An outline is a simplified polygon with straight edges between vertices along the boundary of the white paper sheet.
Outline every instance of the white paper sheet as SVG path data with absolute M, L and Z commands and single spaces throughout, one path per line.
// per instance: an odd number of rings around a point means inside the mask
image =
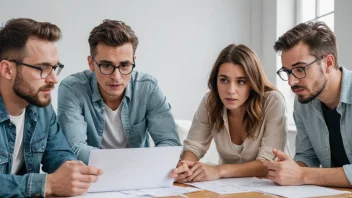
M 172 169 L 176 167 L 182 149 L 181 145 L 176 147 L 164 147 L 142 148 L 112 149 L 100 149 L 92 150 L 90 153 L 89 165 L 103 169 L 103 175 L 99 176 L 99 180 L 95 183 L 92 184 L 88 191 L 89 192 L 119 191 L 126 190 L 145 189 L 167 187 L 171 187 L 174 180 L 168 177 Z
M 311 185 L 293 186 L 279 186 L 275 184 L 270 180 L 264 179 L 260 179 L 253 177 L 249 178 L 235 178 L 221 179 L 212 181 L 189 183 L 188 184 L 199 188 L 204 189 L 215 192 L 219 194 L 227 194 L 258 191 L 269 194 L 277 195 L 287 197 L 316 197 L 337 195 L 342 194 L 349 193 L 351 192 L 345 191 L 333 190 L 333 189 Z
M 236 193 L 253 192 L 253 190 L 247 188 L 246 186 L 250 186 L 252 183 L 256 181 L 254 177 L 250 177 L 248 178 L 227 178 L 211 181 L 200 182 L 186 183 L 188 184 L 199 188 L 204 189 L 220 194 L 231 194 Z
M 185 187 L 171 186 L 173 187 L 165 188 L 158 188 L 152 189 L 138 190 L 122 191 L 120 192 L 127 195 L 144 196 L 151 196 L 156 197 L 175 196 L 182 195 L 188 193 L 198 191 L 202 189 L 200 189 L 189 187 Z
M 257 179 L 257 181 L 252 184 L 249 188 L 266 193 L 282 196 L 287 197 L 313 197 L 330 196 L 348 193 L 351 193 L 347 191 L 334 190 L 334 189 L 311 185 L 293 186 L 279 186 L 275 184 L 270 180 L 264 179 Z
M 131 195 L 127 195 L 120 192 L 100 192 L 96 193 L 87 193 L 76 197 L 81 198 L 134 198 L 139 196 Z M 143 196 L 143 198 L 147 198 L 147 196 Z M 150 195 L 149 197 L 151 197 Z

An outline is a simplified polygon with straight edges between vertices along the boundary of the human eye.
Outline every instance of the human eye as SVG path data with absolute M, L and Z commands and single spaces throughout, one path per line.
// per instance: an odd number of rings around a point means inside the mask
M 127 62 L 123 63 L 121 63 L 120 68 L 123 69 L 127 69 L 133 65 L 133 63 Z
M 238 80 L 238 84 L 242 85 L 247 83 L 246 82 L 245 80 L 244 80 Z
M 103 63 L 99 65 L 101 66 L 100 67 L 107 69 L 111 68 L 115 67 L 114 66 L 108 63 Z
M 221 78 L 219 79 L 221 83 L 226 84 L 224 83 L 228 83 L 228 79 L 226 78 Z
M 298 67 L 294 69 L 294 72 L 297 73 L 303 73 L 304 71 L 304 67 Z

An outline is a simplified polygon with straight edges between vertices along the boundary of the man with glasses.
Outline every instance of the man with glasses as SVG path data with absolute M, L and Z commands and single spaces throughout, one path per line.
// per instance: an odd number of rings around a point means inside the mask
M 273 152 L 278 157 L 278 161 L 266 162 L 265 165 L 269 168 L 268 178 L 281 185 L 300 185 L 309 184 L 325 186 L 347 187 L 351 187 L 352 181 L 352 96 L 352 72 L 338 65 L 338 60 L 336 44 L 336 37 L 326 24 L 319 22 L 313 23 L 311 22 L 306 24 L 303 23 L 296 26 L 287 32 L 278 39 L 274 46 L 275 52 L 281 52 L 282 67 L 277 73 L 281 79 L 288 82 L 292 90 L 296 95 L 293 114 L 297 130 L 296 143 L 296 153 L 294 160 L 289 157 L 280 151 L 274 149 Z
M 137 71 L 133 71 L 136 65 L 135 60 L 135 54 L 138 43 L 138 39 L 132 29 L 121 21 L 105 20 L 92 30 L 88 40 L 90 47 L 90 56 L 88 56 L 88 63 L 90 69 L 70 76 L 63 80 L 59 87 L 58 112 L 58 118 L 71 148 L 78 159 L 87 164 L 89 160 L 90 150 L 102 148 L 102 149 L 148 147 L 149 143 L 148 133 L 150 134 L 156 146 L 179 146 L 180 144 L 174 119 L 171 113 L 171 108 L 158 85 L 157 80 L 151 76 Z
M 68 196 L 78 195 L 87 192 L 91 182 L 95 182 L 102 171 L 94 167 L 89 167 L 77 160 L 70 149 L 58 123 L 55 113 L 51 104 L 51 92 L 58 80 L 57 76 L 64 66 L 59 61 L 55 42 L 61 38 L 61 31 L 57 26 L 46 22 L 38 22 L 31 19 L 20 18 L 9 20 L 0 31 L 0 182 L 0 197 L 23 197 Z M 40 164 L 45 173 L 40 173 Z

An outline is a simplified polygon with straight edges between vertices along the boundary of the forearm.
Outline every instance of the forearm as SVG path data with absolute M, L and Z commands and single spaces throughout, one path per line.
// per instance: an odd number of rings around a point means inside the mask
M 241 164 L 230 164 L 218 165 L 217 167 L 219 168 L 221 177 L 243 177 L 262 176 L 266 176 L 268 172 L 267 166 L 266 168 L 261 161 L 257 160 L 256 160 L 254 161 L 253 161 Z
M 30 197 L 34 196 L 43 197 L 45 196 L 45 192 L 46 174 L 32 173 L 28 174 L 26 174 L 22 176 L 14 175 L 0 174 L 0 180 L 2 184 L 2 188 L 0 188 L 0 197 Z
M 198 158 L 197 157 L 193 152 L 189 151 L 184 151 L 182 156 L 181 160 L 192 161 L 198 161 Z
M 322 186 L 339 187 L 346 187 L 350 188 L 352 187 L 347 178 L 343 169 L 344 168 L 314 168 L 302 167 L 303 173 L 303 183 L 305 184 L 309 184 Z

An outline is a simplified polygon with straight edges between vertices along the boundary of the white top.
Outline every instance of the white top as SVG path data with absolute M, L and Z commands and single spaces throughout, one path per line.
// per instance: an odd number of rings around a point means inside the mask
M 15 125 L 16 127 L 16 137 L 14 150 L 13 157 L 13 161 L 12 165 L 11 174 L 15 174 L 19 171 L 23 164 L 24 160 L 23 138 L 24 126 L 25 110 L 18 116 L 13 116 L 9 115 L 11 123 Z
M 233 149 L 234 149 L 239 153 L 241 153 L 244 147 L 243 144 L 239 145 L 232 143 L 232 145 Z
M 106 149 L 127 148 L 128 146 L 127 138 L 122 124 L 121 117 L 121 105 L 119 106 L 117 110 L 113 111 L 104 102 L 105 110 L 105 123 L 102 141 L 101 148 Z

